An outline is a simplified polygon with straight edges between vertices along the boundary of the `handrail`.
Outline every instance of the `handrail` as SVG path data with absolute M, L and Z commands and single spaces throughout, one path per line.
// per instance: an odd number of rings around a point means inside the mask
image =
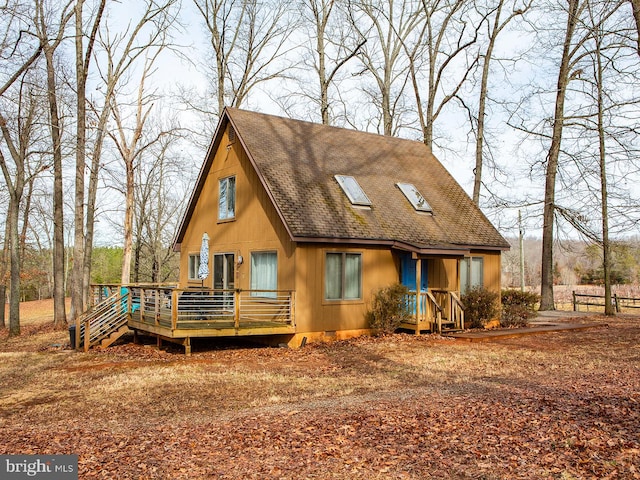
M 79 336 L 80 341 L 78 347 L 83 346 L 85 351 L 88 351 L 89 347 L 96 344 L 115 330 L 126 323 L 128 319 L 129 305 L 129 290 L 117 290 L 107 298 L 85 312 L 80 316 L 79 323 L 80 327 Z
M 452 319 L 454 322 L 454 327 L 459 329 L 464 330 L 464 314 L 465 306 L 457 295 L 457 292 L 449 291 L 450 298 L 451 314 Z

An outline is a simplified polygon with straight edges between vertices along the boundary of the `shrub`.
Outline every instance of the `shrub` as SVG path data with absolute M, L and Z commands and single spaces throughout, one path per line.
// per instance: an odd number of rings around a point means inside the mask
M 376 333 L 383 334 L 392 333 L 399 328 L 400 324 L 410 319 L 411 315 L 407 307 L 406 298 L 408 291 L 407 287 L 400 284 L 395 284 L 378 291 L 374 296 L 371 310 L 367 312 L 366 316 L 370 326 Z
M 536 305 L 539 301 L 540 297 L 537 293 L 531 292 L 523 292 L 519 290 L 503 290 L 501 293 L 502 306 L 501 321 L 501 326 L 505 327 L 518 326 L 523 326 L 527 324 L 529 319 L 536 316 Z
M 499 293 L 488 290 L 483 287 L 477 287 L 471 289 L 462 295 L 461 300 L 465 308 L 465 324 L 471 328 L 484 328 L 489 321 L 497 317 L 499 311 L 497 302 Z

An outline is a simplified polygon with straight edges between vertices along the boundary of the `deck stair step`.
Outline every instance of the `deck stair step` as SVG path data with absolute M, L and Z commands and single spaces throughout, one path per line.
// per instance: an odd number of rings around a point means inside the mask
M 123 335 L 129 330 L 127 325 L 128 321 L 127 304 L 129 293 L 128 289 L 124 289 L 114 293 L 104 300 L 83 313 L 80 319 L 80 347 L 84 347 L 86 325 L 89 325 L 89 347 L 99 345 L 104 347 L 110 345 Z

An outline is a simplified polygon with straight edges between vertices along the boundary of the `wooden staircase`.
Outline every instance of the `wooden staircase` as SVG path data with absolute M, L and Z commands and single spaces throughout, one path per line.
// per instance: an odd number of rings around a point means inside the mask
M 129 317 L 128 299 L 129 295 L 129 289 L 122 289 L 114 293 L 82 314 L 80 318 L 80 340 L 79 347 L 84 347 L 85 352 L 90 347 L 99 345 L 102 347 L 106 347 L 112 344 L 123 335 L 129 331 L 128 323 Z M 85 339 L 87 327 L 89 332 L 88 339 L 88 344 L 85 344 Z

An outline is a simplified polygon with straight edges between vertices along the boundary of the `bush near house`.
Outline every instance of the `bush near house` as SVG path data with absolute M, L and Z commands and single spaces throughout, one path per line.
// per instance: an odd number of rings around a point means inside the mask
M 502 327 L 525 326 L 529 319 L 536 316 L 536 306 L 540 300 L 540 296 L 536 293 L 517 290 L 502 290 L 501 295 L 502 309 L 500 323 Z
M 407 307 L 406 296 L 408 292 L 408 288 L 400 284 L 394 284 L 388 287 L 383 288 L 375 294 L 372 303 L 372 308 L 367 313 L 367 320 L 371 328 L 378 334 L 389 334 L 395 332 L 402 323 L 410 319 L 411 315 Z
M 499 297 L 497 292 L 491 291 L 483 287 L 477 287 L 469 290 L 460 298 L 465 307 L 465 323 L 470 328 L 484 328 L 487 323 L 498 316 L 499 310 L 497 301 Z

